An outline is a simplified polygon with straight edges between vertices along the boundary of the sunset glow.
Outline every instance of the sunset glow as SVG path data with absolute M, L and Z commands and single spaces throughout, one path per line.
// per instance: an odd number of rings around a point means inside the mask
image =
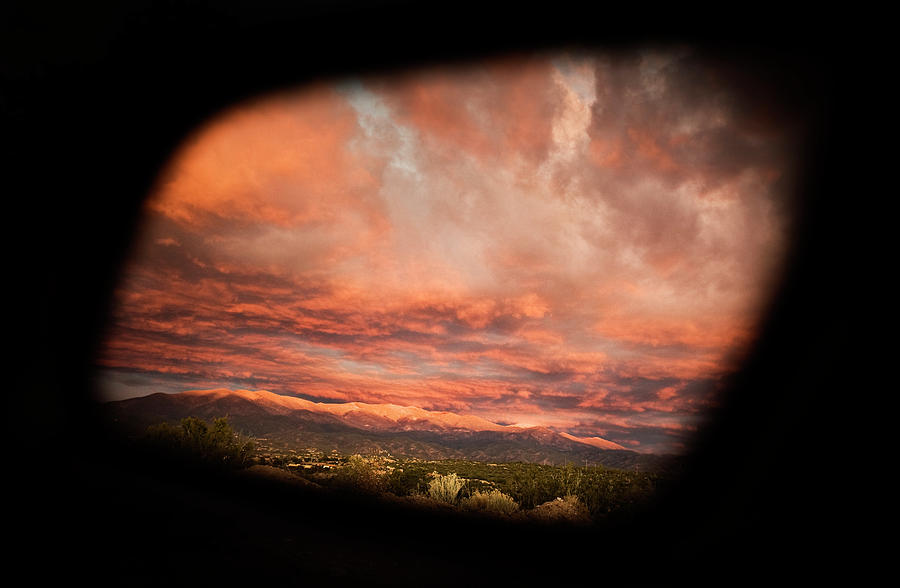
M 611 56 L 562 53 L 304 87 L 235 106 L 196 131 L 174 156 L 146 203 L 144 223 L 119 285 L 110 329 L 96 363 L 103 392 L 107 399 L 206 388 L 262 389 L 315 401 L 385 403 L 472 415 L 499 424 L 542 425 L 578 437 L 599 437 L 642 452 L 681 452 L 716 399 L 717 387 L 751 343 L 786 250 L 788 221 L 786 183 L 792 171 L 789 137 L 766 118 L 764 105 L 749 105 L 729 83 L 727 72 L 702 63 L 686 51 Z

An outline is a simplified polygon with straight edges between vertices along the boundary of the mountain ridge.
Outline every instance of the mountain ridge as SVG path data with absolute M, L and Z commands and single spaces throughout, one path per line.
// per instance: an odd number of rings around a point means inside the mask
M 601 437 L 579 437 L 540 426 L 501 425 L 476 416 L 390 404 L 346 403 L 320 403 L 261 390 L 192 390 L 174 394 L 157 393 L 146 396 L 104 403 L 104 408 L 113 422 L 132 430 L 140 430 L 156 423 L 176 421 L 189 416 L 207 419 L 228 417 L 233 426 L 248 435 L 288 449 L 315 447 L 322 450 L 335 449 L 343 454 L 385 450 L 394 454 L 431 459 L 458 458 L 491 461 L 527 461 L 550 464 L 579 463 L 637 470 L 655 470 L 666 461 L 666 457 L 634 452 Z
M 315 402 L 297 397 L 281 395 L 265 390 L 233 390 L 220 388 L 211 390 L 192 390 L 179 393 L 186 396 L 201 398 L 205 397 L 220 398 L 230 396 L 235 396 L 267 406 L 295 410 L 306 410 L 342 417 L 352 425 L 378 423 L 365 423 L 366 417 L 373 417 L 391 421 L 404 430 L 432 430 L 428 425 L 436 426 L 444 430 L 513 432 L 538 431 L 546 431 L 573 441 L 594 447 L 613 450 L 628 450 L 624 447 L 601 437 L 580 437 L 566 433 L 558 433 L 546 427 L 537 426 L 529 427 L 518 425 L 502 425 L 474 415 L 463 415 L 447 411 L 433 411 L 412 406 L 404 406 L 391 403 L 377 404 L 354 401 L 343 403 L 329 403 Z

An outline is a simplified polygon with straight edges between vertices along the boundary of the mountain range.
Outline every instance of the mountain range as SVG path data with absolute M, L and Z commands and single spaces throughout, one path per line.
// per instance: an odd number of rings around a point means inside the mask
M 579 437 L 538 426 L 530 427 L 498 424 L 479 417 L 392 404 L 342 403 L 320 403 L 265 391 L 215 389 L 187 391 L 175 394 L 157 393 L 142 397 L 105 403 L 104 408 L 112 422 L 131 430 L 144 430 L 148 426 L 164 422 L 176 422 L 188 416 L 207 419 L 226 417 L 235 429 L 276 448 L 298 450 L 313 448 L 326 452 L 334 450 L 344 454 L 386 451 L 394 455 L 427 459 L 468 459 L 482 461 L 522 461 L 547 464 L 601 465 L 614 468 L 647 471 L 660 470 L 669 460 L 661 456 L 636 453 L 601 437 Z

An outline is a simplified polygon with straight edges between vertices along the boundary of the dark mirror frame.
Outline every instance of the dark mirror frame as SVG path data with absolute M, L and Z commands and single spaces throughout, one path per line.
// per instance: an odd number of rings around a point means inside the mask
M 831 577 L 848 556 L 834 533 L 853 515 L 839 506 L 827 473 L 844 466 L 846 446 L 826 442 L 838 436 L 835 406 L 851 379 L 848 299 L 854 270 L 849 252 L 857 234 L 832 230 L 835 223 L 847 224 L 843 196 L 851 186 L 844 164 L 841 87 L 836 76 L 849 68 L 844 46 L 825 30 L 769 7 L 750 5 L 739 20 L 643 6 L 626 9 L 561 1 L 538 6 L 507 2 L 310 2 L 293 4 L 264 2 L 186 3 L 145 2 L 43 5 L 16 1 L 3 8 L 3 134 L 9 150 L 4 228 L 12 272 L 8 278 L 7 335 L 13 349 L 5 397 L 12 509 L 23 515 L 14 526 L 17 562 L 44 561 L 31 569 L 32 578 L 86 579 L 91 585 L 166 582 L 321 581 L 397 585 L 562 583 L 578 579 L 587 584 L 765 579 L 777 573 L 784 580 Z M 671 44 L 688 44 L 744 73 L 761 96 L 804 122 L 796 224 L 787 270 L 762 327 L 760 343 L 731 383 L 711 426 L 703 430 L 678 489 L 632 525 L 598 530 L 477 526 L 377 507 L 296 496 L 257 486 L 224 486 L 213 476 L 134 461 L 107 431 L 93 409 L 93 354 L 102 332 L 118 270 L 128 250 L 142 200 L 174 148 L 194 127 L 230 104 L 277 89 L 346 74 L 386 72 L 537 49 L 572 46 L 614 51 Z

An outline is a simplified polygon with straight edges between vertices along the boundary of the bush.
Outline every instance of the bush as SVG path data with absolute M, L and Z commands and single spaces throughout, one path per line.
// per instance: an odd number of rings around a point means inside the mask
M 584 469 L 576 467 L 572 463 L 568 463 L 564 466 L 554 468 L 553 473 L 555 480 L 557 489 L 561 491 L 559 495 L 577 495 L 585 478 Z
M 420 491 L 420 485 L 423 481 L 423 477 L 421 473 L 415 469 L 398 467 L 392 470 L 388 475 L 386 481 L 386 490 L 395 495 L 400 496 L 409 496 Z
M 563 498 L 557 497 L 556 499 L 546 502 L 537 506 L 528 513 L 529 517 L 535 520 L 552 523 L 559 522 L 566 522 L 580 524 L 588 524 L 591 520 L 589 511 L 578 497 L 573 495 L 567 495 Z
M 251 464 L 255 447 L 253 440 L 235 432 L 224 417 L 215 419 L 211 425 L 200 419 L 193 417 L 189 417 L 182 420 L 179 427 L 166 423 L 148 427 L 146 438 L 158 446 L 186 454 L 212 464 L 241 467 Z
M 452 504 L 456 504 L 458 496 L 465 484 L 465 480 L 458 477 L 456 473 L 452 473 L 445 475 L 439 475 L 435 471 L 433 479 L 429 482 L 428 489 L 429 496 L 436 500 Z
M 476 491 L 468 498 L 462 502 L 462 507 L 467 510 L 479 511 L 494 514 L 500 514 L 507 515 L 515 513 L 519 510 L 519 505 L 510 496 L 495 489 L 487 492 Z
M 542 466 L 537 464 L 517 463 L 510 471 L 510 475 L 501 487 L 507 492 L 525 509 L 531 509 L 545 502 L 565 494 L 566 490 L 562 478 L 554 472 L 557 468 L 550 466 Z
M 365 491 L 370 492 L 377 492 L 383 489 L 386 485 L 386 476 L 376 468 L 377 464 L 367 460 L 358 453 L 349 457 L 347 461 L 340 469 L 337 473 L 339 481 Z

